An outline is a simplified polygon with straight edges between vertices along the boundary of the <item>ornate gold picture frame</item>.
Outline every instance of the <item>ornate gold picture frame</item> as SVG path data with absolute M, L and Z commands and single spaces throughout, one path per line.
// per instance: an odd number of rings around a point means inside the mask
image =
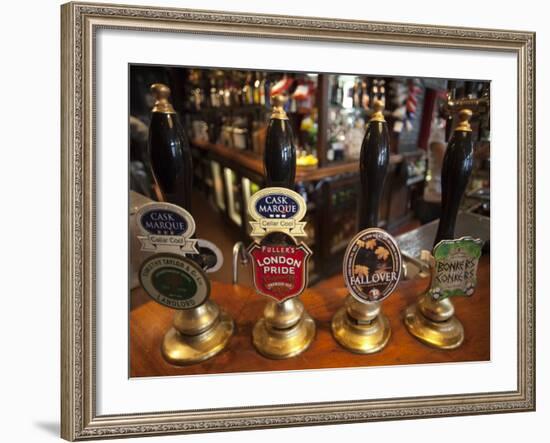
M 62 345 L 62 427 L 62 437 L 70 441 L 98 438 L 168 434 L 359 422 L 411 418 L 453 416 L 507 412 L 531 411 L 535 409 L 535 33 L 510 31 L 298 17 L 81 3 L 70 3 L 62 6 L 62 129 Z M 96 206 L 95 125 L 96 106 L 95 37 L 99 29 L 222 35 L 226 36 L 276 38 L 325 42 L 391 45 L 451 49 L 470 49 L 513 53 L 517 56 L 518 102 L 518 157 L 517 332 L 517 389 L 511 391 L 385 399 L 290 404 L 178 411 L 161 411 L 143 414 L 98 415 L 96 411 L 96 346 L 95 275 L 97 243 L 95 221 Z

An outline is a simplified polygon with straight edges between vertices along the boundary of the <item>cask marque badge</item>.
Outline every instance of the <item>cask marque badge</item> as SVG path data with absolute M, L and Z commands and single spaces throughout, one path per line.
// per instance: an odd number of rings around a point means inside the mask
M 389 296 L 395 289 L 400 279 L 402 268 L 402 259 L 399 248 L 393 237 L 383 230 L 376 228 L 369 228 L 358 233 L 349 244 L 344 257 L 343 272 L 346 285 L 353 297 L 362 302 L 378 302 Z
M 249 214 L 255 220 L 250 222 L 252 229 L 251 236 L 256 237 L 261 237 L 270 232 L 283 232 L 291 235 L 295 237 L 302 237 L 307 236 L 304 229 L 306 223 L 301 221 L 306 213 L 307 205 L 302 196 L 296 192 L 283 187 L 270 187 L 259 191 L 252 195 L 249 204 Z
M 186 254 L 197 254 L 198 252 L 196 245 L 198 240 L 189 238 L 195 233 L 195 222 L 191 214 L 183 208 L 173 204 L 161 202 L 151 202 L 141 207 L 136 214 L 136 219 L 141 235 L 137 235 L 142 245 L 141 250 L 153 252 L 170 252 Z
M 190 309 L 200 305 L 206 301 L 210 292 L 210 284 L 202 269 L 194 262 L 184 257 L 173 254 L 156 254 L 145 260 L 140 269 L 139 276 L 141 286 L 157 302 L 174 309 Z
M 453 296 L 471 296 L 474 292 L 477 281 L 477 270 L 479 259 L 481 256 L 482 240 L 470 237 L 464 237 L 454 240 L 442 240 L 435 246 L 433 251 L 434 265 L 434 270 L 430 289 L 429 293 L 434 299 L 439 300 Z
M 273 242 L 262 240 L 261 244 L 254 241 L 247 250 L 252 260 L 254 284 L 258 292 L 274 299 L 278 302 L 282 302 L 288 299 L 299 295 L 307 286 L 308 277 L 307 264 L 312 252 L 303 242 L 298 245 L 291 237 L 283 233 L 278 233 L 276 235 L 282 237 L 285 241 Z

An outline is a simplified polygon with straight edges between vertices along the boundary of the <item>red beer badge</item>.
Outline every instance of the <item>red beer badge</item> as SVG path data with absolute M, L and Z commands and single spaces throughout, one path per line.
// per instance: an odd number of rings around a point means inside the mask
M 393 237 L 384 230 L 376 228 L 369 228 L 358 233 L 349 244 L 344 257 L 343 272 L 346 285 L 353 297 L 362 302 L 379 302 L 388 297 L 395 289 L 400 279 L 402 268 L 402 258 L 397 244 Z
M 268 296 L 280 302 L 299 295 L 307 287 L 307 264 L 312 252 L 304 243 L 297 245 L 292 236 L 279 232 L 273 232 L 262 239 L 261 243 L 254 242 L 248 247 L 248 252 L 252 259 L 254 283 L 257 291 L 263 295 Z

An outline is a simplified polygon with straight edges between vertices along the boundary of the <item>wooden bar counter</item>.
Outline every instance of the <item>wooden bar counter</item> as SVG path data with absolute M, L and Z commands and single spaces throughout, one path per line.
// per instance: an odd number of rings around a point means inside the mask
M 490 359 L 490 256 L 482 256 L 478 271 L 478 283 L 475 294 L 469 298 L 457 297 L 453 299 L 457 316 L 465 327 L 465 340 L 462 346 L 455 350 L 447 351 L 435 349 L 422 344 L 412 337 L 403 326 L 402 317 L 405 308 L 416 300 L 417 296 L 428 284 L 427 278 L 400 282 L 397 290 L 383 303 L 383 310 L 390 320 L 392 332 L 389 344 L 379 353 L 368 355 L 354 354 L 340 347 L 332 337 L 330 324 L 333 314 L 341 307 L 347 292 L 341 276 L 332 277 L 305 291 L 300 297 L 317 324 L 317 336 L 309 349 L 299 356 L 285 360 L 271 360 L 258 354 L 252 345 L 251 332 L 256 321 L 261 317 L 266 298 L 256 294 L 252 288 L 212 282 L 212 298 L 232 316 L 235 322 L 235 332 L 227 349 L 213 358 L 202 363 L 183 367 L 173 366 L 164 360 L 160 351 L 162 337 L 171 325 L 174 311 L 151 300 L 140 287 L 131 292 L 130 333 L 130 376 L 134 377 L 269 371 L 410 364 L 476 361 L 486 361 Z

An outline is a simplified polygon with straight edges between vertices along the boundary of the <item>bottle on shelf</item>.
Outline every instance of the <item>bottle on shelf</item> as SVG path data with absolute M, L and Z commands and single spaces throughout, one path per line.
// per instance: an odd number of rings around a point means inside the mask
M 333 105 L 337 106 L 338 104 L 337 98 L 338 96 L 338 85 L 337 78 L 336 76 L 332 76 L 331 80 L 330 101 L 331 105 Z
M 368 85 L 367 78 L 363 78 L 362 83 L 362 95 L 361 106 L 364 110 L 369 109 L 370 99 L 368 92 Z
M 231 91 L 230 83 L 228 79 L 224 79 L 223 96 L 223 106 L 226 107 L 231 107 L 232 104 Z
M 216 86 L 216 81 L 215 79 L 212 75 L 210 78 L 210 89 L 209 93 L 210 101 L 210 106 L 213 108 L 217 108 L 220 106 L 218 90 Z
M 362 103 L 362 97 L 363 93 L 362 88 L 362 82 L 360 78 L 356 78 L 353 88 L 353 107 L 356 108 L 360 108 Z
M 264 71 L 261 75 L 261 79 L 259 87 L 259 104 L 263 106 L 267 104 L 266 98 L 269 94 L 267 87 L 267 75 Z
M 253 100 L 254 104 L 258 105 L 261 104 L 261 86 L 260 73 L 256 71 L 253 86 Z

